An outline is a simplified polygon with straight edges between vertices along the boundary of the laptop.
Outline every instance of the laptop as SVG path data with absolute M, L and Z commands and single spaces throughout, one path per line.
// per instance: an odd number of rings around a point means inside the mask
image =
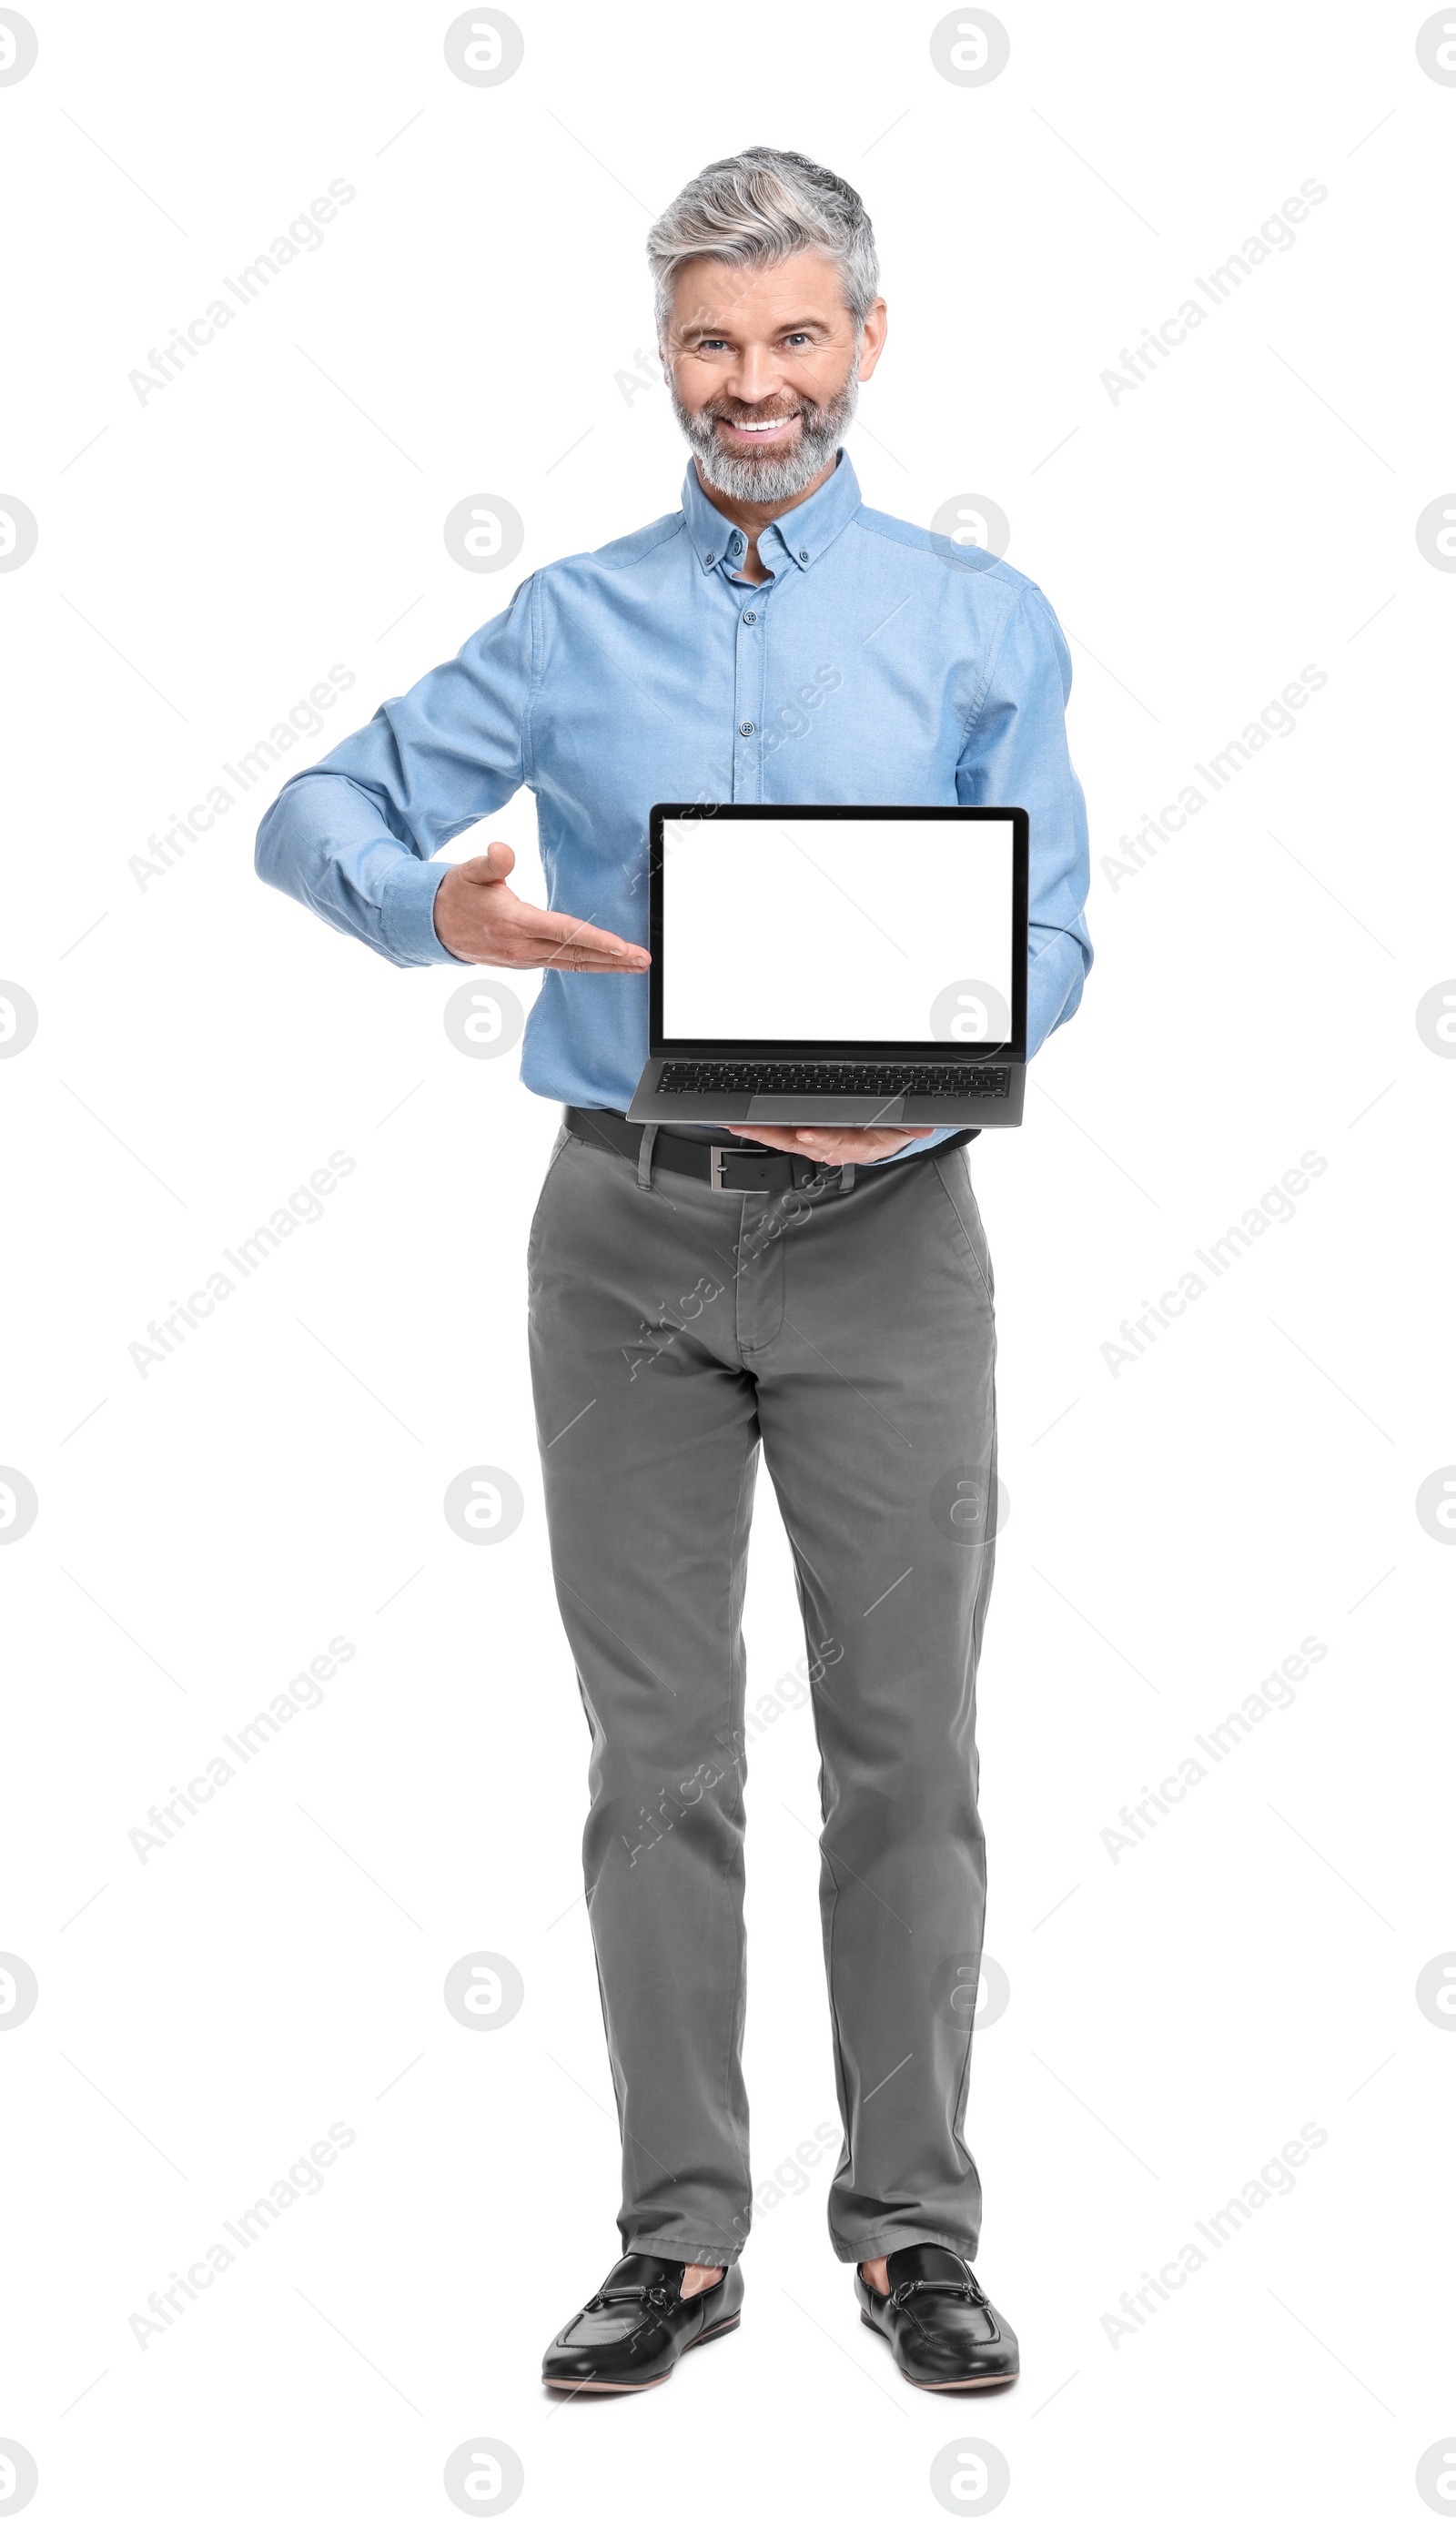
M 1024 1104 L 1029 826 L 1024 808 L 948 805 L 781 805 L 693 802 L 652 806 L 650 833 L 650 1054 L 627 1114 L 636 1122 L 893 1125 L 978 1128 L 1020 1124 Z

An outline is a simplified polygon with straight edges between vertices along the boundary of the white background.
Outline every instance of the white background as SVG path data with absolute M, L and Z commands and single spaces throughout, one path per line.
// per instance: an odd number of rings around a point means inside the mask
M 698 820 L 664 824 L 663 905 L 664 1034 L 682 1037 L 931 1040 L 931 1006 L 958 975 L 990 982 L 1011 1004 L 1012 828 L 976 823 L 802 819 L 782 822 Z M 747 954 L 729 959 L 724 950 L 742 926 L 746 906 L 772 901 L 773 922 L 754 921 Z
M 468 87 L 443 63 L 445 7 L 39 8 L 40 61 L 0 98 L 11 390 L 3 484 L 40 522 L 34 557 L 0 583 L 8 802 L 3 971 L 40 1009 L 34 1044 L 3 1064 L 10 1354 L 0 1456 L 36 1486 L 37 1523 L 0 1555 L 9 1641 L 4 1934 L 41 1996 L 2 2039 L 9 2116 L 1 2432 L 36 2457 L 35 2519 L 447 2521 L 444 2459 L 475 2433 L 518 2451 L 522 2517 L 938 2517 L 930 2461 L 968 2431 L 1008 2459 L 1007 2520 L 1421 2520 L 1417 2461 L 1455 2425 L 1448 2178 L 1456 2033 L 1417 2008 L 1417 1973 L 1452 1948 L 1450 1552 L 1417 1522 L 1416 1488 L 1456 1455 L 1449 1368 L 1451 1066 L 1417 1036 L 1416 1004 L 1456 968 L 1447 756 L 1455 582 L 1417 550 L 1416 517 L 1451 487 L 1448 288 L 1455 94 L 1417 63 L 1421 8 L 1008 5 L 1010 67 L 985 88 L 955 86 L 930 62 L 932 11 L 521 7 L 525 64 L 502 87 Z M 536 2358 L 613 2255 L 617 2145 L 577 1868 L 587 1739 L 551 1596 L 525 1370 L 523 1247 L 556 1115 L 442 1031 L 452 971 L 397 972 L 254 882 L 249 848 L 268 785 L 144 890 L 128 861 L 338 661 L 357 683 L 295 766 L 456 646 L 529 569 L 671 509 L 684 463 L 660 383 L 626 392 L 650 336 L 647 220 L 704 159 L 760 138 L 816 152 L 863 187 L 881 237 L 892 333 L 852 447 L 869 501 L 922 523 L 958 494 L 993 497 L 1072 641 L 1071 740 L 1093 817 L 1095 967 L 1080 1015 L 1037 1059 L 1026 1126 L 973 1152 L 999 1286 L 1006 1528 L 981 1678 L 992 1952 L 1012 1999 L 978 2043 L 968 2127 L 988 2192 L 980 2274 L 1023 2338 L 1021 2384 L 971 2405 L 916 2394 L 863 2329 L 824 2235 L 825 2167 L 758 2219 L 744 2328 L 650 2398 L 546 2404 Z M 752 1757 L 750 2061 L 759 2185 L 834 2108 L 815 1905 L 815 1760 L 805 1714 L 786 1713 Z M 337 177 L 357 188 L 326 239 L 144 407 L 127 377 Z M 338 1632 L 357 1655 L 277 1742 L 143 1867 L 129 1831 Z M 127 2321 L 338 2119 L 358 2136 L 328 2181 L 142 2351 Z M 140 1378 L 128 1344 L 338 1148 L 356 1170 L 183 1347 Z M 1309 1633 L 1328 1648 L 1296 1696 L 1116 1866 L 1101 1833 Z M 1309 2120 L 1329 2136 L 1297 2183 L 1115 2349 L 1100 2322 Z M 1099 377 L 1309 178 L 1328 198 L 1162 369 L 1114 404 Z M 1156 859 L 1115 884 L 1100 862 L 1309 662 L 1328 684 Z M 1310 1149 L 1326 1170 L 1171 1329 L 1115 1376 L 1101 1347 Z M 763 1486 L 748 1624 L 759 1689 L 801 1655 L 788 1558 Z M 518 565 L 472 577 L 445 552 L 442 518 L 472 492 L 508 498 L 527 527 Z M 445 1525 L 444 1485 L 477 1463 L 513 1471 L 526 1499 L 515 1536 L 482 1551 Z M 482 1948 L 515 1963 L 527 1997 L 508 2027 L 469 2033 L 442 2005 L 449 1965 Z M 529 799 L 495 820 L 533 878 Z

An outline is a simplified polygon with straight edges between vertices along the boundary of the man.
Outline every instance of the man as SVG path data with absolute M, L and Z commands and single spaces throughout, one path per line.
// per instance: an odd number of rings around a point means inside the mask
M 592 1738 L 585 1876 L 623 2145 L 622 2259 L 546 2351 L 546 2383 L 574 2391 L 640 2389 L 669 2376 L 681 2351 L 737 2326 L 752 2194 L 744 2084 L 744 1656 L 740 1624 L 753 1488 L 760 1441 L 795 1554 L 823 1770 L 822 1912 L 843 2144 L 829 2192 L 829 2231 L 869 2323 L 922 2387 L 995 2385 L 1017 2375 L 1016 2340 L 974 2281 L 981 2189 L 962 2132 L 985 1898 L 974 1735 L 975 1673 L 994 1559 L 993 1278 L 961 1133 L 732 1127 L 746 1147 L 710 1161 L 723 1131 L 628 1126 L 623 1115 L 648 1052 L 646 836 L 657 799 L 1022 804 L 1032 835 L 1028 1054 L 1077 1007 L 1088 963 L 1086 820 L 1065 741 L 1067 647 L 1040 591 L 991 556 L 864 508 L 843 440 L 887 335 L 870 220 L 850 185 L 798 154 L 756 147 L 702 171 L 650 232 L 663 368 L 692 455 L 680 509 L 608 545 L 539 570 L 461 651 L 283 791 L 258 834 L 258 872 L 400 965 L 447 961 L 546 970 L 524 1038 L 523 1082 L 566 1108 L 528 1242 L 531 1351 L 553 1571 Z M 442 870 L 432 855 L 526 785 L 535 793 L 549 910 L 515 897 L 507 846 Z M 721 953 L 747 960 L 773 902 L 740 903 Z

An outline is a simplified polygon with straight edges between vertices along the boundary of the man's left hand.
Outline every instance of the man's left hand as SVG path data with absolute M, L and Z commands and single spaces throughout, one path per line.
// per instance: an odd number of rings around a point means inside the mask
M 916 1139 L 929 1137 L 932 1126 L 908 1129 L 868 1127 L 841 1128 L 819 1127 L 783 1128 L 730 1124 L 723 1127 L 742 1138 L 834 1166 L 856 1162 L 868 1163 L 894 1156 Z

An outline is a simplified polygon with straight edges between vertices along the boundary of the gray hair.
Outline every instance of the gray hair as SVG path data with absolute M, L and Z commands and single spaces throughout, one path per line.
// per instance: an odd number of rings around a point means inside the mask
M 879 268 L 872 227 L 860 196 L 846 180 L 798 152 L 754 146 L 708 166 L 688 182 L 649 232 L 647 251 L 655 282 L 658 330 L 663 329 L 678 269 L 694 257 L 706 256 L 745 268 L 768 266 L 800 251 L 825 251 L 839 267 L 847 304 L 858 334 L 879 289 Z

